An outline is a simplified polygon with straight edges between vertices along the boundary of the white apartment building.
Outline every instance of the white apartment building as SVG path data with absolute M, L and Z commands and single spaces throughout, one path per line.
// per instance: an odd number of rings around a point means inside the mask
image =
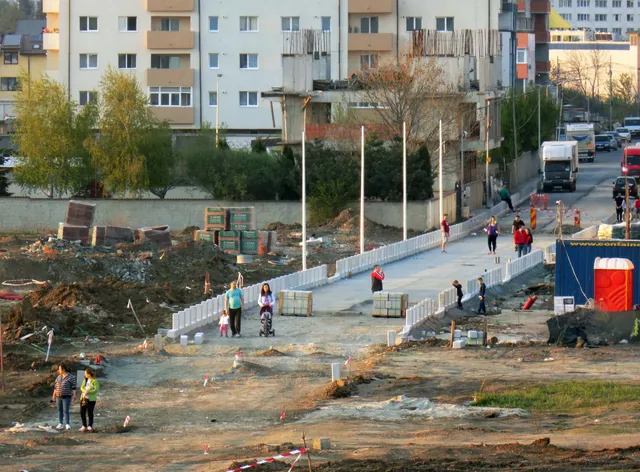
M 261 99 L 261 92 L 283 85 L 283 54 L 294 53 L 302 30 L 325 31 L 326 44 L 322 47 L 330 57 L 327 80 L 348 78 L 352 72 L 384 60 L 390 60 L 409 51 L 413 30 L 455 31 L 460 30 L 497 30 L 500 1 L 494 0 L 331 0 L 108 0 L 43 0 L 43 10 L 47 15 L 47 29 L 44 35 L 44 46 L 47 51 L 47 74 L 67 84 L 70 95 L 81 104 L 94 98 L 93 94 L 108 66 L 128 70 L 136 76 L 149 96 L 151 105 L 160 118 L 168 120 L 174 128 L 191 129 L 200 127 L 204 122 L 215 123 L 217 111 L 221 124 L 232 133 L 268 133 L 281 130 L 281 112 L 273 111 L 271 102 Z
M 563 19 L 567 21 L 575 28 L 589 28 L 598 32 L 607 32 L 620 35 L 619 39 L 627 39 L 629 31 L 634 31 L 640 28 L 640 0 L 551 0 L 551 5 Z

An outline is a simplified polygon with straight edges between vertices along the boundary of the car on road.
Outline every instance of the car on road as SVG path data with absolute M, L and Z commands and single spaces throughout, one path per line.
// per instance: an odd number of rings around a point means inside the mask
M 616 132 L 614 131 L 610 132 L 606 132 L 605 134 L 606 134 L 613 137 L 616 141 L 616 146 L 617 148 L 621 148 L 622 146 L 623 145 L 621 136 Z
M 626 128 L 621 127 L 623 128 L 616 128 L 616 132 L 621 136 L 622 140 L 626 141 L 628 143 L 632 142 L 631 141 L 631 135 L 630 131 Z
M 595 136 L 595 147 L 596 151 L 605 151 L 610 152 L 611 150 L 611 137 L 605 134 L 600 134 Z
M 616 138 L 610 134 L 608 134 L 604 133 L 609 137 L 610 141 L 610 149 L 613 150 L 617 150 L 618 148 L 618 146 Z
M 631 197 L 636 198 L 638 197 L 637 181 L 636 181 L 635 177 L 627 176 L 619 176 L 613 183 L 613 198 L 615 198 L 620 194 L 625 195 L 625 179 L 627 179 L 629 187 L 629 193 Z

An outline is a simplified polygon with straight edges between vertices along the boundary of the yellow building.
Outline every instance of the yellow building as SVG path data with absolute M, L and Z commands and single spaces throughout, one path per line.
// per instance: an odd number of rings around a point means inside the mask
M 15 103 L 15 98 L 18 78 L 24 72 L 33 77 L 40 77 L 46 69 L 46 52 L 43 46 L 43 38 L 42 31 L 46 24 L 45 20 L 20 20 L 17 25 L 15 34 L 0 35 L 0 121 L 13 117 L 13 107 Z

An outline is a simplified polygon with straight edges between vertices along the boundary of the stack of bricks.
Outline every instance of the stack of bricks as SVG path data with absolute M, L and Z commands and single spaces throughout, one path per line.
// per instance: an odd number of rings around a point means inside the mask
M 375 292 L 373 295 L 373 307 L 372 316 L 375 317 L 401 318 L 406 316 L 406 311 L 408 307 L 408 294 L 384 292 Z
M 58 233 L 58 239 L 73 241 L 80 241 L 85 245 L 89 243 L 89 232 L 94 220 L 96 205 L 92 204 L 74 201 L 70 201 L 67 208 L 67 212 L 65 222 L 59 224 Z
M 282 290 L 279 295 L 279 315 L 298 316 L 312 316 L 312 291 L 292 291 Z
M 146 227 L 135 230 L 135 237 L 136 241 L 139 241 L 147 239 L 155 243 L 158 247 L 158 249 L 166 249 L 172 247 L 172 241 L 169 226 L 158 226 L 154 227 Z
M 94 246 L 110 246 L 121 243 L 130 243 L 134 241 L 133 229 L 129 227 L 105 226 L 95 226 L 92 228 L 91 239 L 91 244 Z

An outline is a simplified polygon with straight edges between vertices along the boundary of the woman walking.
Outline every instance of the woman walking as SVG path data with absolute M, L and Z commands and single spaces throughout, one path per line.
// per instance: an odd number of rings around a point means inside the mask
M 258 303 L 260 308 L 260 312 L 261 318 L 264 313 L 268 313 L 271 315 L 273 315 L 274 298 L 271 291 L 270 287 L 268 283 L 264 283 L 262 286 L 261 291 L 259 295 Z
M 531 230 L 528 228 L 525 229 L 526 239 L 526 244 L 525 242 L 526 248 L 526 254 L 530 254 L 532 250 L 533 236 Z
M 55 380 L 54 391 L 52 397 L 52 402 L 56 402 L 59 416 L 59 423 L 56 427 L 57 430 L 70 430 L 70 410 L 71 402 L 76 400 L 76 376 L 71 373 L 65 364 L 60 364 L 58 370 L 58 375 Z
M 97 400 L 96 396 L 100 388 L 100 386 L 95 373 L 91 368 L 85 368 L 85 377 L 81 386 L 81 416 L 83 425 L 80 429 L 81 432 L 93 432 L 94 411 Z M 88 423 L 87 420 L 87 414 L 88 416 Z
M 231 333 L 232 331 L 232 337 L 241 337 L 241 316 L 243 305 L 243 293 L 241 289 L 237 288 L 237 283 L 234 281 L 230 283 L 230 289 L 226 292 L 224 300 L 224 309 L 229 314 Z
M 483 230 L 487 233 L 488 237 L 489 254 L 496 254 L 497 240 L 498 235 L 500 234 L 499 227 L 497 223 L 496 218 L 492 216 L 487 227 Z

